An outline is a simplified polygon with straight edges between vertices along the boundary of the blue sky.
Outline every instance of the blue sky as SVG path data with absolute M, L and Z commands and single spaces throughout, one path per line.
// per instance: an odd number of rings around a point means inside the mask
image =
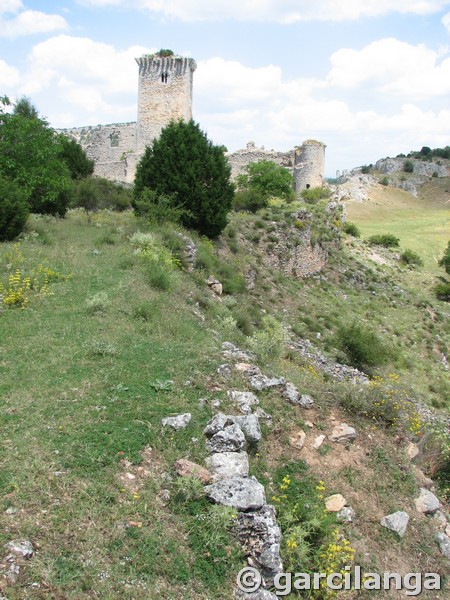
M 194 79 L 193 116 L 214 142 L 226 145 L 229 150 L 241 149 L 250 140 L 269 149 L 287 150 L 311 137 L 326 143 L 326 174 L 333 177 L 336 171 L 371 163 L 382 157 L 427 146 L 436 147 L 450 144 L 450 0 L 58 0 L 52 1 L 0 0 L 0 95 L 28 96 L 54 127 L 65 127 L 136 121 L 137 66 L 133 58 L 165 47 L 194 58 L 198 66 Z

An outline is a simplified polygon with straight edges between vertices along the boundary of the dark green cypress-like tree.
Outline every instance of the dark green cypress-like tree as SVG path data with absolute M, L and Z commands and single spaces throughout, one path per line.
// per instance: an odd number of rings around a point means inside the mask
M 94 169 L 94 161 L 88 158 L 82 146 L 74 139 L 70 139 L 62 133 L 59 138 L 61 145 L 61 158 L 66 164 L 69 169 L 72 179 L 81 179 L 93 174 Z
M 137 168 L 134 191 L 135 201 L 141 200 L 143 191 L 147 188 L 155 192 L 155 197 L 164 196 L 172 198 L 175 206 L 185 209 L 180 221 L 187 227 L 192 228 L 209 237 L 217 237 L 227 224 L 227 215 L 231 208 L 234 191 L 234 187 L 230 180 L 231 169 L 226 160 L 223 147 L 214 145 L 208 140 L 206 135 L 194 121 L 172 122 L 162 130 L 161 134 L 146 150 Z

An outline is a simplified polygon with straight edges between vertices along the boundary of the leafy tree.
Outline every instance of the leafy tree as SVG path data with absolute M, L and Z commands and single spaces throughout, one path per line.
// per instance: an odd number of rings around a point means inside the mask
M 450 241 L 449 241 L 442 257 L 439 261 L 439 266 L 442 266 L 447 274 L 450 274 Z
M 94 170 L 94 161 L 89 159 L 80 144 L 75 140 L 69 138 L 61 133 L 60 139 L 61 147 L 61 158 L 67 166 L 70 172 L 72 179 L 79 179 L 84 178 L 92 174 Z
M 294 199 L 293 180 L 292 176 L 287 169 L 268 160 L 262 160 L 262 161 L 251 163 L 246 167 L 246 173 L 242 174 L 237 177 L 237 183 L 239 191 L 246 191 L 250 190 L 257 193 L 266 199 L 273 197 L 278 197 L 290 201 Z
M 411 173 L 414 172 L 414 165 L 412 161 L 411 160 L 407 160 L 406 162 L 405 160 L 403 167 L 403 171 L 407 173 Z
M 0 174 L 0 241 L 8 241 L 13 239 L 22 232 L 24 226 L 27 220 L 29 211 L 26 194 L 15 182 L 8 179 Z
M 37 116 L 37 111 L 26 98 L 19 100 L 14 106 L 12 112 L 8 109 L 11 105 L 7 97 L 2 97 L 0 101 L 0 174 L 16 182 L 25 192 L 31 212 L 46 213 L 64 216 L 68 206 L 71 183 L 70 173 L 67 166 L 61 158 L 61 146 L 60 137 L 53 131 L 45 120 Z
M 140 201 L 145 189 L 154 190 L 156 199 L 162 196 L 171 198 L 174 206 L 185 211 L 181 217 L 182 224 L 210 237 L 218 236 L 227 224 L 227 215 L 231 208 L 234 188 L 230 180 L 231 170 L 224 155 L 223 147 L 213 145 L 195 122 L 191 121 L 172 122 L 162 130 L 161 135 L 148 146 L 137 168 L 135 180 L 134 193 L 135 203 Z

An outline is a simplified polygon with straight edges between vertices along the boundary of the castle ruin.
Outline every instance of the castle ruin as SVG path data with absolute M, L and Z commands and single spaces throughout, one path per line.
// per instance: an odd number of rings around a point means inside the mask
M 197 66 L 194 59 L 175 55 L 169 51 L 161 51 L 156 54 L 143 56 L 136 59 L 139 69 L 138 106 L 138 117 L 136 123 L 124 123 L 83 127 L 60 130 L 81 144 L 90 159 L 94 159 L 96 175 L 115 181 L 131 184 L 134 180 L 137 165 L 147 145 L 160 135 L 162 129 L 172 121 L 182 120 L 189 121 L 192 117 L 193 75 Z M 243 172 L 248 164 L 264 160 L 270 160 L 287 168 L 293 174 L 295 191 L 299 193 L 305 188 L 322 186 L 324 179 L 325 145 L 315 140 L 309 140 L 287 152 L 279 152 L 256 147 L 253 142 L 248 143 L 246 148 L 226 155 L 232 170 L 232 177 Z

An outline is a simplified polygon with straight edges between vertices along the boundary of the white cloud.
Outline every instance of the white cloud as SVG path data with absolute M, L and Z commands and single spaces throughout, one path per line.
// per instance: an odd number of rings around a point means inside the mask
M 332 68 L 328 76 L 329 86 L 348 88 L 355 88 L 363 84 L 368 85 L 372 84 L 378 90 L 388 94 L 408 98 L 422 99 L 450 93 L 450 57 L 440 61 L 440 55 L 422 44 L 416 46 L 391 38 L 387 38 L 372 43 L 360 50 L 342 49 L 334 53 L 331 57 Z
M 15 68 L 10 66 L 4 61 L 0 59 L 0 89 L 4 89 L 9 88 L 10 90 L 14 90 L 18 84 L 20 80 L 20 75 L 19 70 Z
M 74 37 L 62 34 L 35 45 L 29 55 L 27 72 L 23 73 L 17 94 L 30 96 L 40 109 L 44 110 L 49 120 L 56 127 L 79 124 L 108 123 L 123 120 L 135 120 L 138 77 L 138 67 L 133 59 L 156 49 L 134 46 L 122 51 L 117 50 L 111 45 L 94 41 L 88 38 Z
M 21 36 L 39 33 L 47 33 L 59 30 L 64 30 L 68 28 L 67 22 L 62 16 L 55 14 L 48 14 L 40 11 L 32 10 L 23 10 L 23 3 L 19 0 L 0 0 L 0 37 L 15 38 Z M 5 18 L 4 15 L 15 13 L 14 17 Z
M 23 7 L 23 3 L 19 0 L 0 0 L 0 14 L 13 13 L 17 12 L 19 10 Z
M 124 4 L 128 7 L 144 8 L 169 18 L 179 19 L 185 21 L 216 21 L 227 19 L 246 21 L 269 21 L 287 24 L 300 21 L 320 20 L 333 21 L 354 20 L 367 17 L 375 17 L 392 13 L 413 14 L 422 15 L 434 13 L 450 5 L 449 0 L 308 0 L 254 0 L 250 2 L 242 2 L 242 0 L 192 0 L 188 2 L 184 0 L 79 0 L 82 4 L 101 7 Z
M 450 12 L 449 12 L 442 18 L 442 22 L 444 26 L 450 34 Z
M 333 173 L 337 169 L 347 168 L 374 161 L 390 152 L 394 154 L 426 145 L 446 145 L 445 136 L 450 129 L 450 110 L 426 109 L 411 102 L 399 102 L 394 97 L 381 108 L 382 100 L 385 96 L 383 74 L 377 65 L 368 67 L 373 77 L 377 75 L 378 90 L 374 91 L 369 110 L 355 106 L 354 98 L 368 85 L 365 76 L 357 75 L 351 90 L 337 84 L 330 75 L 326 80 L 301 79 L 284 81 L 280 68 L 272 65 L 255 70 L 237 62 L 217 58 L 199 62 L 194 84 L 194 116 L 215 142 L 225 144 L 231 151 L 244 146 L 250 139 L 269 148 L 286 150 L 310 137 L 319 139 L 328 145 L 327 173 Z M 402 82 L 400 70 L 392 69 L 388 83 Z M 442 93 L 441 86 L 434 93 Z M 434 72 L 433 81 L 439 81 Z M 346 157 L 353 162 L 345 164 Z M 426 74 L 425 65 L 420 72 Z

